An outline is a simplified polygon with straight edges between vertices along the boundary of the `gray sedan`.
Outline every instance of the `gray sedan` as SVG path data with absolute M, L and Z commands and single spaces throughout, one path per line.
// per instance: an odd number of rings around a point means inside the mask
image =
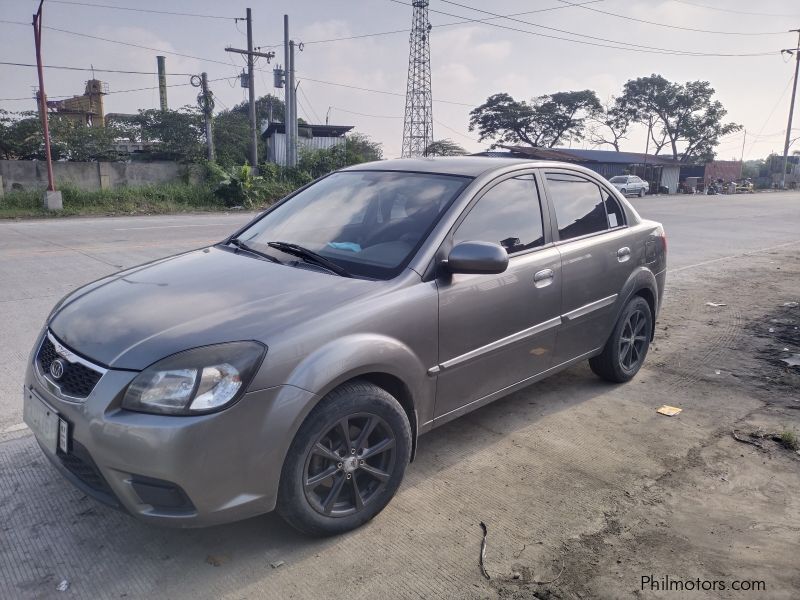
M 184 527 L 222 523 L 276 510 L 293 526 L 313 535 L 330 535 L 361 526 L 383 509 L 398 489 L 422 433 L 586 359 L 598 375 L 615 383 L 631 380 L 645 360 L 663 293 L 666 265 L 666 238 L 660 224 L 642 219 L 619 192 L 593 171 L 566 164 L 469 157 L 448 159 L 382 161 L 337 171 L 293 193 L 220 243 L 116 273 L 70 293 L 55 306 L 32 350 L 24 386 L 24 416 L 47 457 L 67 479 L 91 496 L 146 521 Z

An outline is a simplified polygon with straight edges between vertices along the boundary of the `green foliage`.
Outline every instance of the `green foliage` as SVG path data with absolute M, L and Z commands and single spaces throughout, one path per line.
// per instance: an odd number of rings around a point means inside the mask
M 138 115 L 130 120 L 129 134 L 131 141 L 158 142 L 158 145 L 146 153 L 146 158 L 153 160 L 170 160 L 182 162 L 197 162 L 205 155 L 204 126 L 203 115 L 197 107 L 186 106 L 178 110 L 163 111 L 156 109 L 140 110 Z
M 31 111 L 12 113 L 0 109 L 0 155 L 5 159 L 34 159 L 44 155 L 43 139 L 40 121 L 36 113 Z
M 287 178 L 282 181 L 277 178 L 273 178 L 278 172 L 270 172 L 265 176 L 254 175 L 252 168 L 248 165 L 234 167 L 226 170 L 211 163 L 208 171 L 210 180 L 218 179 L 213 187 L 213 194 L 229 207 L 238 206 L 248 209 L 259 208 L 272 203 L 299 187 Z
M 685 162 L 704 162 L 714 159 L 714 149 L 718 144 L 721 137 L 740 130 L 742 126 L 732 123 L 721 123 L 727 113 L 719 101 L 711 99 L 715 92 L 708 81 L 689 81 L 684 84 L 671 82 L 662 76 L 654 74 L 628 81 L 623 88 L 622 101 L 633 113 L 633 119 L 640 123 L 652 125 L 652 139 L 657 155 L 665 145 L 671 152 L 673 158 Z
M 61 186 L 64 207 L 62 211 L 53 212 L 42 209 L 42 190 L 10 191 L 0 201 L 0 218 L 11 218 L 35 216 L 54 216 L 100 214 L 105 215 L 140 214 L 154 214 L 216 210 L 224 210 L 224 206 L 215 196 L 208 185 L 165 184 L 132 188 L 126 187 L 108 190 L 88 191 L 68 186 Z
M 301 150 L 299 158 L 298 171 L 307 173 L 311 179 L 315 179 L 335 170 L 356 164 L 378 160 L 382 158 L 382 144 L 372 141 L 368 136 L 361 134 L 354 134 L 345 138 L 344 143 L 325 149 L 310 150 L 306 149 Z
M 467 151 L 461 146 L 455 142 L 449 139 L 435 140 L 425 149 L 425 156 L 462 156 L 467 154 Z
M 518 101 L 506 93 L 499 93 L 489 97 L 485 103 L 470 111 L 469 131 L 478 130 L 480 140 L 491 138 L 497 143 L 527 144 L 536 147 L 553 147 L 571 140 L 578 141 L 583 139 L 586 119 L 595 115 L 603 109 L 594 91 L 589 90 L 562 92 L 537 97 L 529 102 Z

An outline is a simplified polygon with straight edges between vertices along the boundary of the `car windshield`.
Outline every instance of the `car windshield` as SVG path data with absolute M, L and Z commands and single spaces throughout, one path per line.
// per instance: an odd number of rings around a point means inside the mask
M 625 176 L 614 176 L 616 177 L 612 177 L 609 181 L 612 183 L 626 183 L 627 181 L 627 177 Z
M 405 267 L 446 209 L 472 179 L 459 176 L 423 173 L 372 171 L 346 171 L 333 174 L 313 184 L 269 211 L 237 238 L 251 247 L 280 256 L 280 252 L 269 246 L 269 242 L 285 242 L 301 246 L 335 263 L 352 275 L 383 279 L 393 278 Z

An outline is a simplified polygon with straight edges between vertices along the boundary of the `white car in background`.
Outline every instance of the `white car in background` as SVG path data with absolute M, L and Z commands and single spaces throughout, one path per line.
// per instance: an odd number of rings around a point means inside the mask
M 623 175 L 613 177 L 608 181 L 624 195 L 633 195 L 643 197 L 649 190 L 649 183 L 636 176 Z

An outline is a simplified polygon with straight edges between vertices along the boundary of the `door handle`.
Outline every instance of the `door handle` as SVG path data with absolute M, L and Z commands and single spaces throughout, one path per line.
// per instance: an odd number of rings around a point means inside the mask
M 631 251 L 629 247 L 621 247 L 617 252 L 617 260 L 620 262 L 625 262 L 630 259 Z
M 535 273 L 533 279 L 535 287 L 540 288 L 545 287 L 551 284 L 554 278 L 554 271 L 548 268 L 548 269 L 541 270 Z

